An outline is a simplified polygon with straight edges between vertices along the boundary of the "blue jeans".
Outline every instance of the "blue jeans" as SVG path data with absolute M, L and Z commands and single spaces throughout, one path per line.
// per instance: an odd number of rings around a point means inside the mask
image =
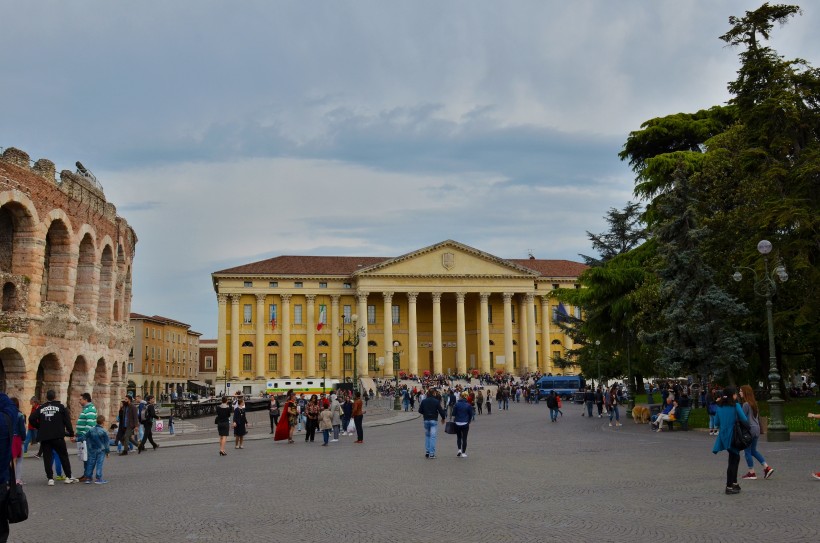
M 716 421 L 717 419 L 717 415 L 709 415 L 709 429 L 716 429 L 717 427 Z M 748 450 L 748 449 L 749 448 L 745 449 Z
M 101 449 L 99 450 L 88 450 L 88 460 L 86 464 L 84 475 L 87 479 L 91 479 L 96 470 L 96 477 L 99 481 L 103 479 L 103 463 L 105 459 L 105 451 Z
M 328 444 L 329 440 L 330 430 L 328 429 L 324 429 L 323 431 L 322 429 L 323 435 L 323 441 L 325 445 Z
M 619 407 L 616 403 L 616 405 L 610 407 L 609 410 L 609 418 L 611 424 L 614 415 L 615 420 L 619 422 L 620 419 L 619 414 Z
M 37 429 L 28 429 L 26 435 L 23 446 L 23 453 L 27 452 L 29 444 L 37 440 Z
M 588 415 L 590 418 L 593 417 L 593 402 L 591 401 L 586 401 L 585 403 Z
M 759 451 L 757 451 L 757 447 L 759 436 L 753 438 L 751 445 L 744 450 L 746 462 L 749 469 L 752 470 L 754 466 L 753 458 L 757 459 L 762 465 L 766 463 L 765 459 Z
M 436 450 L 437 432 L 437 427 L 438 421 L 434 419 L 434 420 L 423 420 L 425 435 L 425 452 L 430 455 L 435 455 Z
M 556 421 L 558 416 L 558 409 L 556 408 L 551 408 L 549 409 L 550 413 L 550 418 L 552 421 Z

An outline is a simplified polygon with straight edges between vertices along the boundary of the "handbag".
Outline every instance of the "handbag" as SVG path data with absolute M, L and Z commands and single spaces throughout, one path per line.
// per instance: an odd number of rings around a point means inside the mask
M 456 425 L 454 421 L 447 421 L 445 425 L 444 432 L 447 434 L 456 434 Z
M 753 440 L 753 438 L 749 424 L 742 421 L 741 419 L 737 418 L 734 425 L 731 447 L 739 451 L 744 450 L 750 446 Z
M 6 511 L 6 517 L 9 523 L 18 523 L 27 520 L 29 513 L 27 498 L 23 490 L 22 484 L 17 483 L 14 461 L 10 463 L 10 472 L 9 487 L 7 492 L 5 504 Z M 9 444 L 11 444 L 13 434 L 11 420 L 9 416 L 5 415 L 9 431 Z
M 351 419 L 346 430 L 347 432 L 351 434 L 355 432 L 356 430 L 355 424 L 353 420 L 354 419 Z

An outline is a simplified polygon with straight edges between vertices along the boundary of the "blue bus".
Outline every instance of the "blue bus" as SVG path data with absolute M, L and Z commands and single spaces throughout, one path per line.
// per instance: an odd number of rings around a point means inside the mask
M 574 393 L 584 390 L 585 385 L 585 379 L 579 375 L 569 376 L 542 376 L 536 383 L 538 390 L 539 398 L 543 399 L 550 394 L 551 391 L 555 391 L 557 395 L 567 400 L 572 400 Z

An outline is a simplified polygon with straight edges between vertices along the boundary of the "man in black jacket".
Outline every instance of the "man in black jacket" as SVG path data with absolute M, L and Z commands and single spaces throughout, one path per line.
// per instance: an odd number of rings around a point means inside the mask
M 437 432 L 437 423 L 436 419 L 440 416 L 442 424 L 446 418 L 445 412 L 441 405 L 441 399 L 437 391 L 431 389 L 424 400 L 420 404 L 418 411 L 423 416 L 423 420 L 425 435 L 425 448 L 426 450 L 425 457 L 433 459 L 435 458 Z
M 72 477 L 70 462 L 65 442 L 65 436 L 74 437 L 74 432 L 71 424 L 70 417 L 65 406 L 56 400 L 56 391 L 48 390 L 46 395 L 47 401 L 38 408 L 34 426 L 38 429 L 38 434 L 42 446 L 44 465 L 49 487 L 54 485 L 53 472 L 53 454 L 56 453 L 60 459 L 66 478 L 64 482 L 68 484 L 78 481 Z

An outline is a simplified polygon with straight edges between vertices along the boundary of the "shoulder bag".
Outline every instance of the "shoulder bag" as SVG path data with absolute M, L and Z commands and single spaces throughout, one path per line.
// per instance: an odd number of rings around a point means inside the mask
M 5 503 L 6 513 L 6 517 L 9 523 L 18 523 L 27 520 L 29 515 L 29 511 L 27 499 L 21 484 L 17 483 L 16 474 L 13 459 L 9 470 L 10 477 L 8 490 Z M 11 446 L 12 436 L 13 438 L 11 418 L 5 415 L 9 431 L 9 447 Z
M 456 426 L 455 422 L 451 420 L 452 421 L 447 421 L 445 425 L 444 432 L 447 434 L 456 434 Z
M 744 450 L 750 446 L 754 438 L 751 432 L 750 425 L 742 420 L 739 416 L 736 416 L 736 420 L 734 425 L 731 446 L 738 451 Z

